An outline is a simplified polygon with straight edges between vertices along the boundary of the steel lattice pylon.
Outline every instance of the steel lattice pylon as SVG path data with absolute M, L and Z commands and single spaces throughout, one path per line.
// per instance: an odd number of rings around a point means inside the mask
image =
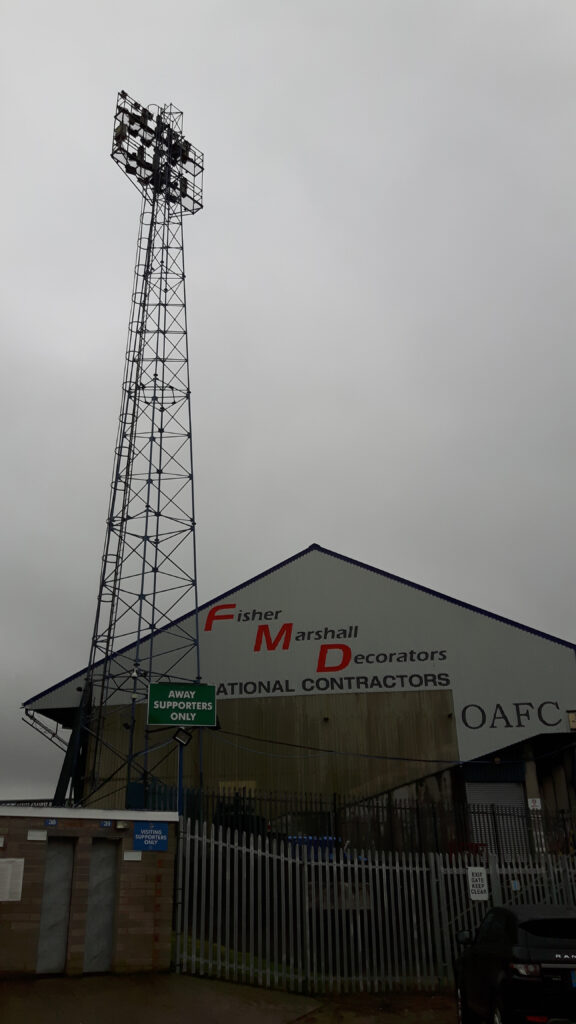
M 147 766 L 147 752 L 133 749 L 136 705 L 146 699 L 149 681 L 199 681 L 200 671 L 197 632 L 197 612 L 196 562 L 190 394 L 183 243 L 183 215 L 202 209 L 203 156 L 182 135 L 182 113 L 170 105 L 160 108 L 145 108 L 120 92 L 115 116 L 112 157 L 134 181 L 142 196 L 135 271 L 117 441 L 95 623 L 88 669 L 75 724 L 53 802 L 63 803 L 71 781 L 75 799 L 84 799 L 102 785 L 102 735 L 107 717 L 131 705 L 131 719 L 125 732 L 125 746 L 113 750 L 119 766 L 126 766 L 128 780 L 143 776 Z

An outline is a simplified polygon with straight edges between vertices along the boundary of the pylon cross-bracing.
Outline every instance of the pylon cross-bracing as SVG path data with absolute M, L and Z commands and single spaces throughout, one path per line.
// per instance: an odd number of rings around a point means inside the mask
M 121 404 L 96 615 L 89 662 L 77 717 L 53 802 L 63 803 L 71 783 L 74 800 L 85 801 L 116 774 L 126 782 L 145 781 L 148 768 L 148 741 L 141 750 L 135 749 L 136 706 L 146 700 L 149 682 L 195 682 L 200 678 L 197 626 L 197 608 L 195 531 L 189 370 L 183 241 L 183 217 L 202 209 L 203 155 L 183 137 L 181 112 L 171 106 L 145 108 L 120 91 L 114 121 L 112 157 L 141 192 L 141 209 Z M 123 729 L 109 729 L 110 719 L 121 714 Z

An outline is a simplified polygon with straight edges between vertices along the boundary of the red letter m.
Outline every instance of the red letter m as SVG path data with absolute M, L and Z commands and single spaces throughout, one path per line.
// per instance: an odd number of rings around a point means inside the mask
M 282 650 L 288 650 L 290 645 L 293 625 L 293 623 L 285 623 L 282 626 L 274 639 L 273 639 L 268 625 L 259 625 L 257 630 L 254 648 L 256 652 L 261 651 L 263 641 L 267 650 L 271 651 L 276 649 L 282 640 Z

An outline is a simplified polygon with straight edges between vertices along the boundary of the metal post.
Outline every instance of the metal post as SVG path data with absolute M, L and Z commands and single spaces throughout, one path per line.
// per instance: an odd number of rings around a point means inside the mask
M 178 745 L 178 786 L 177 805 L 177 809 L 179 816 L 183 816 L 183 769 L 184 747 L 180 742 Z
M 176 973 L 180 973 L 181 969 L 182 917 L 183 913 L 182 894 L 183 889 L 184 831 L 184 823 L 181 810 L 179 809 L 178 843 L 177 854 L 177 871 L 175 909 L 176 937 L 175 966 Z M 189 866 L 187 863 L 187 871 L 189 871 Z
M 488 855 L 488 865 L 491 887 L 491 895 L 492 905 L 499 906 L 502 902 L 502 892 L 499 871 L 499 855 L 490 852 Z
M 200 825 L 202 826 L 204 816 L 203 801 L 204 794 L 203 789 L 203 779 L 204 775 L 203 770 L 203 729 L 202 726 L 199 730 L 198 748 L 199 762 L 199 815 Z

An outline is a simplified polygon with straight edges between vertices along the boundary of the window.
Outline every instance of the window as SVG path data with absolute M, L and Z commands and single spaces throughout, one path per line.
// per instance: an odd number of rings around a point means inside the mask
M 576 943 L 576 917 L 572 918 L 543 918 L 520 922 L 519 927 L 521 931 L 534 939 L 540 940 L 537 944 L 549 946 L 568 941 L 571 945 Z M 534 941 L 528 943 L 534 945 Z

